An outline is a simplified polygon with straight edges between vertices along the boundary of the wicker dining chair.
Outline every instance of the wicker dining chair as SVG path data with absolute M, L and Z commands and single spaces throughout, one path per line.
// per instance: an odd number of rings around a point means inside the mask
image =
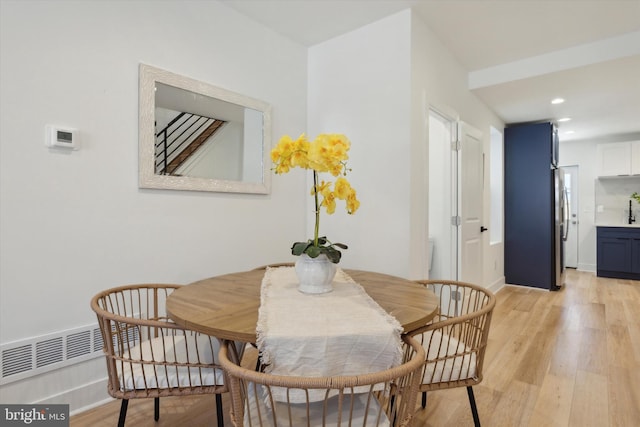
M 376 426 L 411 426 L 415 412 L 419 374 L 424 361 L 424 350 L 415 339 L 404 337 L 405 356 L 401 365 L 380 372 L 351 376 L 321 377 L 307 377 L 274 375 L 241 367 L 228 357 L 229 345 L 222 345 L 219 359 L 228 376 L 231 398 L 231 423 L 236 427 L 281 426 L 337 426 L 363 427 Z
M 418 280 L 417 282 L 431 289 L 440 297 L 439 314 L 429 324 L 411 332 L 410 335 L 420 341 L 425 350 L 426 357 L 422 371 L 422 380 L 418 390 L 422 393 L 422 408 L 426 408 L 426 399 L 428 391 L 460 387 L 466 387 L 474 421 L 475 426 L 480 426 L 480 422 L 472 386 L 480 383 L 483 378 L 483 366 L 492 314 L 496 301 L 494 294 L 486 289 L 470 283 L 446 280 Z
M 124 426 L 129 399 L 142 398 L 154 398 L 154 419 L 159 420 L 159 397 L 209 394 L 216 394 L 217 426 L 223 426 L 223 419 L 221 393 L 229 391 L 224 380 L 224 370 L 216 363 L 220 345 L 217 338 L 182 329 L 165 315 L 165 303 L 167 296 L 181 285 L 167 284 L 139 284 L 108 289 L 94 296 L 91 301 L 91 307 L 96 313 L 103 340 L 103 350 L 106 358 L 108 377 L 108 392 L 113 398 L 122 399 L 118 427 Z M 242 348 L 234 347 L 235 357 L 240 358 Z

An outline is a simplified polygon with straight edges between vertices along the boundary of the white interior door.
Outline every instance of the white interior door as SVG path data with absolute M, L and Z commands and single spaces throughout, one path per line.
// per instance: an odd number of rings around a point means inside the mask
M 564 173 L 564 183 L 567 193 L 569 205 L 569 229 L 567 239 L 564 243 L 564 255 L 565 267 L 572 268 L 577 268 L 578 264 L 578 240 L 579 218 L 579 188 L 578 165 L 573 166 L 561 166 Z
M 458 131 L 459 150 L 458 155 L 459 175 L 458 208 L 460 221 L 459 244 L 459 278 L 463 281 L 479 284 L 483 284 L 483 268 L 482 231 L 486 230 L 483 225 L 483 207 L 484 165 L 483 146 L 480 132 L 463 122 L 459 122 Z

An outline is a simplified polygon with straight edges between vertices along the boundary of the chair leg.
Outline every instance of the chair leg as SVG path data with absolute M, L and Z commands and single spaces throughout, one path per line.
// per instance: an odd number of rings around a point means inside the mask
M 122 399 L 120 412 L 118 424 L 118 427 L 124 427 L 128 404 L 128 399 Z
M 220 427 L 224 427 L 224 420 L 223 416 L 222 399 L 221 394 L 217 394 L 215 395 L 216 399 L 216 403 L 217 421 L 217 426 Z
M 388 411 L 389 415 L 393 415 L 393 419 L 391 425 L 392 426 L 396 426 L 397 415 L 394 407 L 395 405 L 395 393 L 391 393 Z
M 154 420 L 157 421 L 159 420 L 160 412 L 160 404 L 159 397 L 155 397 L 154 400 Z
M 480 427 L 480 422 L 476 404 L 473 391 L 471 386 L 467 386 L 467 390 L 470 404 L 474 421 L 474 426 L 476 427 Z
M 427 395 L 426 391 L 424 392 L 422 392 L 422 400 L 421 404 L 423 409 L 426 408 L 427 399 Z

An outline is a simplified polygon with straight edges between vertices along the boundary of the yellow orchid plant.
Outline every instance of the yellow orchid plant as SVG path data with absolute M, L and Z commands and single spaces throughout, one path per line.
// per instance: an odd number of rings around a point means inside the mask
M 636 200 L 636 202 L 640 203 L 640 194 L 636 192 L 634 192 L 630 197 Z
M 324 207 L 327 214 L 334 214 L 336 206 L 336 199 L 345 201 L 347 213 L 352 214 L 356 212 L 360 204 L 356 196 L 356 192 L 345 177 L 348 171 L 347 164 L 350 142 L 348 138 L 341 134 L 320 134 L 313 141 L 309 141 L 303 133 L 295 141 L 288 135 L 283 136 L 271 152 L 271 157 L 276 175 L 289 172 L 291 168 L 298 167 L 313 170 L 313 186 L 310 194 L 314 196 L 315 206 L 315 221 L 314 238 L 304 242 L 295 242 L 291 248 L 292 254 L 298 256 L 304 253 L 313 259 L 324 253 L 332 263 L 339 263 L 342 254 L 337 248 L 345 249 L 349 248 L 341 243 L 333 243 L 325 237 L 319 237 L 320 208 Z M 323 180 L 319 182 L 319 173 L 328 173 L 337 178 L 334 183 Z M 322 195 L 322 202 L 318 199 Z

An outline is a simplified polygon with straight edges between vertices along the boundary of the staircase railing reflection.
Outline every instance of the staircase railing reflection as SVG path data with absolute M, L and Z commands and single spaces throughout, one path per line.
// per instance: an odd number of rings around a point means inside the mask
M 155 173 L 162 175 L 172 175 L 178 167 L 210 137 L 210 136 L 226 122 L 190 113 L 181 112 L 164 127 L 163 129 L 156 133 L 155 152 Z

